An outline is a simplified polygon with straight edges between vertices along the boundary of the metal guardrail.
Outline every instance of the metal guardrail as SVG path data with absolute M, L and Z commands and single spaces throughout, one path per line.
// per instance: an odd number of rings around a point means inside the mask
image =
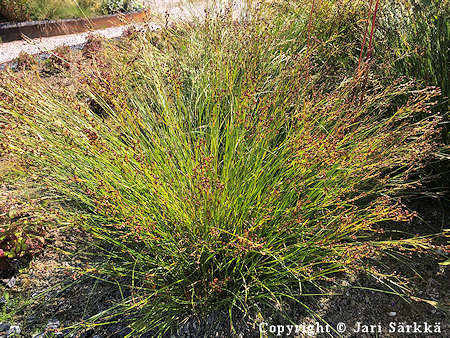
M 10 42 L 23 39 L 25 37 L 30 39 L 72 34 L 118 26 L 130 23 L 145 22 L 149 14 L 147 10 L 140 11 L 131 13 L 101 16 L 87 19 L 85 18 L 69 19 L 45 21 L 36 21 L 10 24 L 12 23 L 0 24 L 0 42 Z

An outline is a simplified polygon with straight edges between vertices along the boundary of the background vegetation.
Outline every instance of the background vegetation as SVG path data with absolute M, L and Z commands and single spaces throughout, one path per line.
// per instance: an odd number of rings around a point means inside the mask
M 143 2 L 140 0 L 33 0 L 29 1 L 19 0 L 0 0 L 0 15 L 11 21 L 25 21 L 34 20 L 57 19 L 83 17 L 89 17 L 102 14 L 111 14 L 119 12 L 123 12 L 134 11 L 143 8 Z

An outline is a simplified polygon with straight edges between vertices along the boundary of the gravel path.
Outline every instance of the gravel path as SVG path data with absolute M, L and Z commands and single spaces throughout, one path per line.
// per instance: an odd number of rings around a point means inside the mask
M 53 50 L 59 46 L 66 45 L 70 46 L 84 44 L 90 32 L 58 36 L 45 38 L 25 40 L 21 40 L 0 44 L 0 64 L 10 61 L 18 57 L 21 52 L 25 52 L 29 54 L 38 54 Z M 118 27 L 113 27 L 101 30 L 98 30 L 91 32 L 100 35 L 108 38 L 120 37 L 127 26 L 120 26 Z
M 113 38 L 120 37 L 129 25 L 114 27 L 82 33 L 35 39 L 30 39 L 27 41 L 22 40 L 5 43 L 0 44 L 0 64 L 8 62 L 18 57 L 21 52 L 25 52 L 29 54 L 38 54 L 47 52 L 63 45 L 71 46 L 85 44 L 88 34 L 94 34 L 103 36 L 107 38 Z M 177 20 L 185 19 L 202 16 L 205 8 L 212 6 L 213 2 L 207 0 L 203 0 L 194 2 L 175 0 L 147 0 L 145 3 L 150 12 L 152 18 L 155 22 L 149 23 L 150 29 L 157 29 L 161 25 L 157 23 L 165 22 L 167 13 L 169 22 Z M 238 0 L 238 5 L 233 7 L 235 12 L 244 8 Z

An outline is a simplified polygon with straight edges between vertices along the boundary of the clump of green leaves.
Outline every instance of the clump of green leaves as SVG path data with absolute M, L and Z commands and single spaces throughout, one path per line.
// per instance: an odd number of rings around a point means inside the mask
M 27 210 L 22 206 L 9 201 L 1 204 L 0 207 L 0 268 L 7 269 L 11 260 L 17 258 L 27 255 L 31 256 L 41 252 L 45 243 L 43 231 L 43 225 L 42 218 L 37 217 L 38 213 L 37 210 Z
M 73 57 L 72 52 L 68 46 L 61 46 L 52 51 L 50 56 L 45 62 L 45 70 L 47 73 L 54 74 L 67 70 L 69 70 L 71 66 L 71 62 Z
M 112 14 L 122 12 L 129 12 L 138 10 L 143 8 L 143 1 L 141 0 L 103 0 L 101 5 L 101 9 L 104 14 Z
M 17 64 L 16 63 L 16 68 L 19 70 L 27 70 L 36 69 L 38 62 L 35 56 L 29 54 L 25 52 L 20 52 L 20 53 L 16 60 Z

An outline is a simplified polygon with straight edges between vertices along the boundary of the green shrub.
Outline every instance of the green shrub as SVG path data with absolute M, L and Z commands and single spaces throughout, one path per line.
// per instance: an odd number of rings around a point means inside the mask
M 123 11 L 125 11 L 125 0 L 103 0 L 101 8 L 102 8 L 102 12 L 105 14 L 110 14 L 117 13 Z
M 31 9 L 30 2 L 25 0 L 0 0 L 0 14 L 7 19 L 13 21 L 25 21 L 31 19 Z
M 112 14 L 122 12 L 129 12 L 138 10 L 143 8 L 143 1 L 141 0 L 103 0 L 101 5 L 102 11 L 105 14 Z
M 84 92 L 96 104 L 89 104 L 65 93 L 48 90 L 40 79 L 4 77 L 1 89 L 0 113 L 19 123 L 10 141 L 26 172 L 38 178 L 65 207 L 64 222 L 75 220 L 97 238 L 95 255 L 105 258 L 95 267 L 98 275 L 131 290 L 132 295 L 84 323 L 108 321 L 120 314 L 137 333 L 155 329 L 162 333 L 185 318 L 225 307 L 233 311 L 281 311 L 286 298 L 300 302 L 304 284 L 317 283 L 340 271 L 370 271 L 369 259 L 376 259 L 383 250 L 406 251 L 429 247 L 426 241 L 414 237 L 396 241 L 377 237 L 381 221 L 409 221 L 414 216 L 403 209 L 398 197 L 404 189 L 414 187 L 418 182 L 410 176 L 430 157 L 436 146 L 433 140 L 438 119 L 427 113 L 432 98 L 439 93 L 428 87 L 416 92 L 409 83 L 394 82 L 380 89 L 373 73 L 362 105 L 356 95 L 361 79 L 335 73 L 335 68 L 319 60 L 329 58 L 328 50 L 340 56 L 338 63 L 347 63 L 348 45 L 335 43 L 342 37 L 338 18 L 331 27 L 325 28 L 340 6 L 331 6 L 315 24 L 309 49 L 306 35 L 308 20 L 303 8 L 281 2 L 253 12 L 253 21 L 240 23 L 232 20 L 229 14 L 207 18 L 204 24 L 179 26 L 156 37 L 153 32 L 123 44 L 108 46 L 93 70 L 85 69 Z M 390 106 L 400 96 L 408 96 L 408 102 L 399 108 Z M 425 119 L 413 122 L 416 112 L 428 115 Z
M 28 1 L 18 0 L 0 0 L 0 14 L 4 16 L 7 20 L 16 21 L 40 20 L 51 19 L 57 19 L 79 17 L 89 17 L 100 13 L 99 0 L 32 0 Z
M 136 11 L 141 9 L 144 7 L 143 4 L 143 0 L 127 0 L 127 4 L 126 7 L 127 11 Z

